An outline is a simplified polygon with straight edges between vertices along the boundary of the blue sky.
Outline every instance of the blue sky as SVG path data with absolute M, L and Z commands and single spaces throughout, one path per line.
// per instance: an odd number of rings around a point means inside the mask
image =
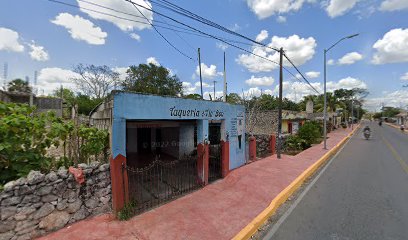
M 366 87 L 370 92 L 366 104 L 369 109 L 377 109 L 382 101 L 387 105 L 406 107 L 408 103 L 408 90 L 402 87 L 408 80 L 408 0 L 330 0 L 326 1 L 306 0 L 178 0 L 172 2 L 239 33 L 275 47 L 284 47 L 288 55 L 316 88 L 321 92 L 323 77 L 323 50 L 341 38 L 356 33 L 360 35 L 339 44 L 328 53 L 328 60 L 332 60 L 328 66 L 328 89 L 360 87 Z M 168 45 L 149 25 L 136 23 L 89 12 L 84 7 L 142 21 L 146 20 L 113 12 L 78 0 L 60 0 L 82 8 L 70 7 L 44 0 L 3 0 L 0 4 L 0 64 L 8 62 L 8 79 L 29 77 L 33 80 L 34 70 L 39 72 L 37 91 L 46 94 L 59 86 L 74 87 L 69 80 L 73 66 L 79 63 L 105 65 L 122 72 L 130 65 L 151 62 L 167 67 L 184 82 L 186 93 L 200 92 L 196 84 L 199 80 L 196 71 L 199 62 L 187 58 Z M 232 47 L 226 47 L 228 91 L 256 95 L 262 92 L 275 94 L 279 77 L 277 66 L 272 63 L 250 55 Z M 168 40 L 187 56 L 197 59 L 197 47 L 201 48 L 205 84 L 210 85 L 203 90 L 212 93 L 212 81 L 217 81 L 216 90 L 222 91 L 223 47 L 217 40 L 157 28 Z M 238 38 L 167 11 L 156 5 L 155 1 L 146 3 L 141 0 L 133 1 L 142 4 L 147 4 L 157 11 L 168 15 L 205 32 L 247 44 L 236 44 L 249 51 L 264 55 L 273 60 L 277 60 L 276 55 L 268 49 L 254 46 L 244 39 Z M 313 92 L 308 86 L 296 80 L 284 71 L 284 95 L 296 101 Z M 123 0 L 88 1 L 140 16 L 136 8 Z M 144 14 L 150 19 L 176 24 L 146 10 Z M 291 72 L 296 73 L 293 68 L 287 67 Z

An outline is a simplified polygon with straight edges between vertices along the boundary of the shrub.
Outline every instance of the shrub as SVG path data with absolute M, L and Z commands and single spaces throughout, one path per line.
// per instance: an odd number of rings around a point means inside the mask
M 320 127 L 319 123 L 315 122 L 311 121 L 313 122 L 306 122 L 298 131 L 298 137 L 304 140 L 305 140 L 306 144 L 309 146 L 317 141 L 322 135 L 321 131 L 322 131 L 321 127 Z
M 303 139 L 296 135 L 291 135 L 287 137 L 285 141 L 284 146 L 285 149 L 290 151 L 293 150 L 303 150 L 307 148 L 308 148 L 307 142 Z
M 74 156 L 78 156 L 82 162 L 88 160 L 91 155 L 96 155 L 107 148 L 108 144 L 108 132 L 82 126 L 77 127 L 71 122 L 63 122 L 61 118 L 56 117 L 55 113 L 51 112 L 35 114 L 35 108 L 24 104 L 4 103 L 0 101 L 0 185 L 26 175 L 32 170 L 38 170 L 44 172 L 57 168 L 63 165 L 67 167 L 73 163 L 80 163 Z M 64 147 L 64 156 L 58 159 L 47 156 L 47 150 L 52 146 L 58 147 L 62 143 Z M 72 152 L 76 154 L 66 155 L 66 145 L 75 146 L 75 142 L 78 150 Z

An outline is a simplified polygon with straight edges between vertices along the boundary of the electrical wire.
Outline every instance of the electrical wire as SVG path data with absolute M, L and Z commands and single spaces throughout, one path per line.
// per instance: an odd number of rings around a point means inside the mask
M 180 50 L 174 45 L 163 35 L 158 30 L 150 21 L 142 12 L 133 2 L 132 4 L 137 10 L 146 20 L 163 39 L 172 47 L 178 52 L 184 56 L 188 58 L 193 61 L 197 61 Z

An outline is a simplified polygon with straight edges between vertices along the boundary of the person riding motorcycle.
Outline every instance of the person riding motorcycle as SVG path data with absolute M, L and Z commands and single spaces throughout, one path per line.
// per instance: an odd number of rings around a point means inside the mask
M 365 126 L 363 130 L 364 136 L 367 140 L 370 136 L 371 134 L 371 128 L 370 130 L 369 126 Z
M 379 121 L 379 126 L 382 126 L 382 121 Z

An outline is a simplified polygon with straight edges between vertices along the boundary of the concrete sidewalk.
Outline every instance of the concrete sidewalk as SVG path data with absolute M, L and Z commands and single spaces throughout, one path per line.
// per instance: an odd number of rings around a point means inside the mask
M 289 156 L 283 155 L 282 159 L 277 160 L 276 155 L 263 159 L 242 167 L 233 171 L 224 179 L 207 186 L 200 190 L 126 221 L 115 221 L 112 216 L 106 214 L 76 223 L 39 239 L 57 239 L 61 240 L 82 239 L 212 239 L 231 239 L 269 205 L 271 201 L 299 175 L 320 158 L 329 150 L 322 150 L 322 144 L 319 144 L 295 156 Z M 351 132 L 351 129 L 339 129 L 328 135 L 327 145 L 330 150 Z

